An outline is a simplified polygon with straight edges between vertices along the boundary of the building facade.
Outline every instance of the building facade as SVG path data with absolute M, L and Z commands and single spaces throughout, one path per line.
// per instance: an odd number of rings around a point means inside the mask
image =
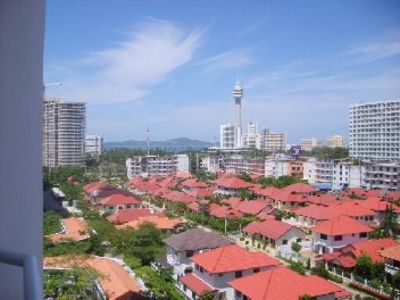
M 400 160 L 400 100 L 394 101 L 385 101 L 365 103 L 360 103 L 351 105 L 349 111 L 349 140 L 350 156 L 354 158 L 368 160 Z
M 355 165 L 350 161 L 338 161 L 334 163 L 333 170 L 332 190 L 342 190 L 348 188 L 357 188 L 363 186 L 363 175 L 365 172 L 365 167 L 361 165 Z
M 261 148 L 261 144 L 260 133 L 259 135 L 258 130 L 257 123 L 252 121 L 248 124 L 248 129 L 246 134 L 244 135 L 243 136 L 243 146 L 246 148 L 256 149 L 260 149 Z
M 306 138 L 301 140 L 301 149 L 305 151 L 311 151 L 315 148 L 321 147 L 322 145 L 321 141 L 316 138 L 312 137 L 313 138 Z
M 81 102 L 68 102 L 55 99 L 46 99 L 43 104 L 43 119 L 42 142 L 42 156 L 43 166 L 51 167 L 66 166 L 70 166 L 85 167 L 85 141 L 86 119 L 86 104 Z
M 266 151 L 274 153 L 281 152 L 285 151 L 285 135 L 282 133 L 278 133 L 269 131 L 269 129 L 264 129 L 261 136 L 261 148 Z
M 220 148 L 223 149 L 230 149 L 239 148 L 240 143 L 239 138 L 240 140 L 240 128 L 237 127 L 228 123 L 229 124 L 224 124 L 220 126 Z
M 136 176 L 163 176 L 174 175 L 179 172 L 189 172 L 189 160 L 188 156 L 184 154 L 179 155 L 159 156 L 154 156 L 150 155 L 142 157 L 143 156 L 135 156 L 126 160 L 127 177 L 130 179 Z
M 343 147 L 341 148 L 345 147 L 345 141 L 343 136 L 339 135 L 333 135 L 327 139 L 327 147 L 332 148 Z
M 369 189 L 378 189 L 388 191 L 395 191 L 400 190 L 400 163 L 387 161 L 388 162 L 374 162 L 366 163 L 364 167 L 363 186 Z
M 85 140 L 85 153 L 90 155 L 94 158 L 98 158 L 101 154 L 103 149 L 103 137 L 100 135 L 86 135 Z

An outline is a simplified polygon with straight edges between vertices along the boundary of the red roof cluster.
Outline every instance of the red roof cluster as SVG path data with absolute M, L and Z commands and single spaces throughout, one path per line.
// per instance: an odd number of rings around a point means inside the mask
M 270 238 L 274 240 L 278 239 L 291 229 L 296 227 L 295 226 L 276 220 L 272 219 L 268 219 L 262 222 L 258 222 L 256 221 L 252 222 L 245 227 L 244 227 L 243 231 L 249 234 L 260 234 L 266 237 Z

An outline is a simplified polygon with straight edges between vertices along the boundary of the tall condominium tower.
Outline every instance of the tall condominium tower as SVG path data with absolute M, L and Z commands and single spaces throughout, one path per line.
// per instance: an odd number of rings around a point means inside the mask
M 77 102 L 66 102 L 55 99 L 44 100 L 43 117 L 42 159 L 43 165 L 48 167 L 69 166 L 76 166 L 81 167 L 85 166 L 85 140 L 86 118 L 86 104 Z
M 354 104 L 350 106 L 349 113 L 350 124 L 349 129 L 349 145 L 351 157 L 360 159 L 371 160 L 400 160 L 400 100 L 395 101 L 384 101 Z

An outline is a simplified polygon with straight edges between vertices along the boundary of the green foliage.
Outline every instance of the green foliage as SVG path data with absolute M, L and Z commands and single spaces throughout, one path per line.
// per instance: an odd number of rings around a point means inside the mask
M 240 189 L 233 195 L 236 197 L 238 197 L 242 199 L 247 199 L 251 200 L 256 198 L 256 194 L 250 190 L 248 189 Z
M 302 295 L 299 297 L 299 300 L 311 300 L 312 298 L 312 297 L 306 294 Z
M 298 262 L 292 262 L 289 264 L 289 268 L 297 272 L 302 275 L 305 275 L 306 273 L 306 269 L 302 263 Z
M 208 182 L 212 181 L 216 179 L 216 174 L 211 173 L 203 170 L 198 170 L 195 174 L 197 180 L 204 182 Z
M 131 254 L 136 257 L 140 259 L 144 264 L 149 264 L 157 257 L 161 255 L 164 251 L 162 239 L 160 231 L 154 227 L 154 225 L 150 223 L 143 223 L 134 233 L 134 234 L 131 246 Z
M 155 299 L 166 300 L 168 299 L 173 300 L 184 300 L 186 299 L 181 293 L 177 291 L 173 282 L 170 278 L 168 279 L 165 278 L 165 274 L 161 274 L 148 266 L 143 266 L 143 267 L 136 269 L 135 272 L 144 282 L 148 288 L 152 291 Z
M 340 277 L 332 274 L 326 269 L 322 266 L 317 266 L 319 267 L 312 268 L 311 272 L 314 274 L 315 274 L 326 279 L 328 279 L 340 284 L 341 283 L 343 283 L 343 279 Z
M 248 182 L 252 182 L 252 180 L 249 174 L 245 172 L 244 172 L 240 174 L 240 178 L 245 181 Z
M 125 264 L 129 266 L 132 270 L 138 268 L 142 266 L 142 261 L 138 258 L 131 255 L 126 254 L 123 258 Z
M 61 231 L 60 216 L 55 212 L 51 210 L 44 212 L 43 217 L 43 234 L 46 235 L 57 233 Z
M 384 264 L 380 263 L 375 265 L 370 256 L 365 255 L 361 255 L 363 256 L 358 257 L 356 266 L 354 270 L 354 273 L 358 276 L 363 277 L 361 278 L 370 280 L 375 279 L 383 279 L 384 273 L 385 275 L 384 268 Z
M 328 160 L 341 159 L 348 158 L 349 156 L 349 149 L 345 148 L 338 147 L 334 148 L 322 147 L 318 147 L 320 148 L 314 148 L 311 152 L 311 156 L 315 157 L 319 160 Z
M 214 293 L 210 291 L 208 291 L 204 292 L 202 295 L 201 293 L 200 300 L 213 300 L 214 298 Z
M 262 176 L 258 178 L 256 182 L 263 185 L 265 187 L 272 187 L 283 188 L 291 184 L 303 182 L 303 180 L 293 176 L 288 176 L 284 175 L 286 176 L 281 176 L 277 178 L 269 177 L 265 178 L 267 177 Z
M 302 247 L 299 243 L 295 242 L 291 244 L 291 248 L 294 252 L 299 253 Z
M 46 271 L 44 275 L 44 291 L 45 297 L 53 297 L 59 299 L 96 299 L 92 289 L 95 281 L 101 274 L 90 268 L 80 266 L 76 266 L 72 268 L 64 271 Z
M 392 207 L 387 207 L 384 218 L 377 229 L 371 234 L 372 239 L 373 238 L 386 238 L 391 237 L 395 239 L 397 238 L 397 237 L 400 233 L 400 227 L 398 223 L 397 222 L 397 216 L 394 211 Z

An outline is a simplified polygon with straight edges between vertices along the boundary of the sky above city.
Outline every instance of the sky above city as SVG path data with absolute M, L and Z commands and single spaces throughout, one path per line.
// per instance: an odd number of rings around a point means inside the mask
M 144 140 L 149 126 L 153 141 L 184 137 L 214 142 L 219 138 L 219 124 L 234 122 L 234 102 L 231 95 L 235 82 L 238 78 L 244 88 L 242 107 L 243 125 L 255 120 L 259 127 L 285 133 L 289 143 L 297 143 L 303 137 L 317 137 L 324 140 L 331 134 L 348 134 L 348 108 L 351 103 L 371 101 L 400 99 L 400 0 L 281 1 L 161 1 L 143 0 L 132 1 L 70 0 L 66 1 L 48 0 L 47 5 L 47 17 L 45 44 L 45 73 L 46 95 L 73 101 L 87 101 L 87 132 L 102 134 L 106 141 Z M 53 85 L 61 81 L 61 86 Z

